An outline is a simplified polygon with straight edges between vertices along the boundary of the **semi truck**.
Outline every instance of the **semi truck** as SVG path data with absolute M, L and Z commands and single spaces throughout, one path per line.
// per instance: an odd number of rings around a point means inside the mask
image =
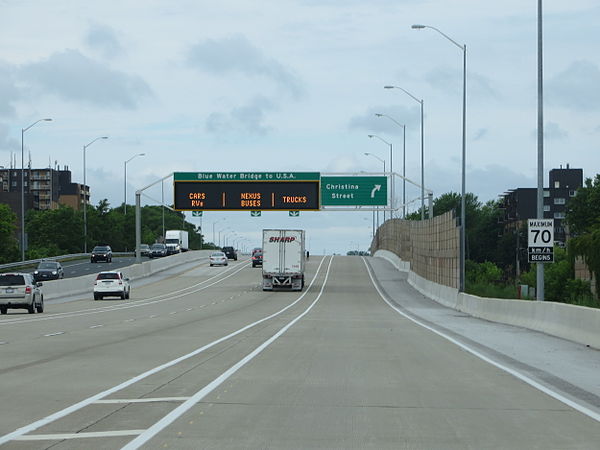
M 167 230 L 165 233 L 165 243 L 167 248 L 167 252 L 169 255 L 187 251 L 189 249 L 188 242 L 188 232 L 183 230 Z
M 273 229 L 264 229 L 263 234 L 262 253 L 263 257 L 262 268 L 262 286 L 264 291 L 268 291 L 276 289 L 285 289 L 299 291 L 303 290 L 304 284 L 305 260 L 305 230 Z

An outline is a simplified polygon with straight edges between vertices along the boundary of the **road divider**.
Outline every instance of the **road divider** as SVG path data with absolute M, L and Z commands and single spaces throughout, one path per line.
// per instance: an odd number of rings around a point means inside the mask
M 153 259 L 119 269 L 114 269 L 123 272 L 125 276 L 133 280 L 141 279 L 171 268 L 181 265 L 193 262 L 206 260 L 212 250 L 198 250 L 185 252 L 169 256 L 169 257 Z M 97 275 L 95 273 L 74 278 L 67 278 L 44 283 L 42 290 L 45 300 L 48 300 L 91 292 L 92 287 Z

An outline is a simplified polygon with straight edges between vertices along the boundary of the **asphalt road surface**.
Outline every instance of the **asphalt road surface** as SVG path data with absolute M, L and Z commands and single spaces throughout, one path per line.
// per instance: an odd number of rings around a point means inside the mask
M 47 306 L 47 313 L 36 315 L 12 315 L 0 317 L 0 445 L 8 449 L 112 449 L 116 448 L 181 449 L 268 449 L 349 448 L 398 449 L 595 449 L 600 441 L 600 415 L 558 400 L 551 389 L 541 389 L 475 354 L 432 327 L 423 326 L 404 313 L 397 301 L 421 302 L 421 296 L 370 258 L 312 256 L 308 264 L 307 286 L 303 292 L 263 292 L 260 286 L 260 268 L 253 268 L 246 260 L 213 269 L 202 263 L 183 272 L 163 273 L 160 280 L 133 286 L 131 300 L 92 301 L 88 298 Z M 595 404 L 594 393 L 580 389 L 581 397 Z M 423 309 L 435 311 L 434 305 L 419 303 Z

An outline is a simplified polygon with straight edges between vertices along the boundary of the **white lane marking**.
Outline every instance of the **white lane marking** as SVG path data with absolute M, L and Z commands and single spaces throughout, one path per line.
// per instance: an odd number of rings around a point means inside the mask
M 225 280 L 246 268 L 246 265 L 241 265 L 241 267 L 234 267 L 237 269 L 230 274 L 219 279 L 203 287 L 198 287 L 223 274 L 216 275 L 208 279 L 191 286 L 169 293 L 162 294 L 157 296 L 146 299 L 137 300 L 124 305 L 110 306 L 94 308 L 66 313 L 57 313 L 34 319 L 16 319 L 0 321 L 0 325 L 6 325 L 26 323 L 35 321 L 39 321 L 68 318 L 76 317 L 98 313 L 109 312 L 141 306 L 146 306 L 164 302 L 183 297 L 206 289 Z M 197 289 L 192 291 L 185 293 L 186 290 Z
M 0 341 L 0 345 L 4 345 L 9 343 L 6 341 Z
M 60 331 L 62 332 L 58 332 L 47 334 L 45 334 L 44 337 L 49 337 L 65 334 L 65 331 Z
M 333 255 L 329 262 L 321 289 L 315 300 L 299 315 L 282 328 L 270 338 L 265 341 L 258 347 L 224 372 L 202 389 L 196 393 L 189 399 L 165 416 L 126 445 L 122 447 L 122 450 L 132 450 L 138 448 L 152 438 L 186 412 L 228 379 L 250 361 L 276 340 L 306 315 L 307 315 L 320 299 L 322 295 L 327 282 L 333 259 Z
M 192 311 L 193 311 L 193 308 L 187 308 L 185 311 L 187 312 Z
M 58 434 L 45 434 L 22 436 L 15 439 L 21 441 L 57 440 L 76 439 L 95 438 L 129 436 L 133 436 L 141 434 L 144 430 L 120 430 L 118 431 L 96 432 L 68 433 Z
M 173 311 L 168 314 L 171 315 L 177 314 L 177 311 Z
M 150 319 L 155 318 L 158 316 L 156 315 L 150 315 L 149 318 L 152 318 Z
M 162 398 L 149 398 L 127 399 L 105 399 L 94 402 L 94 404 L 118 404 L 141 403 L 164 402 L 183 402 L 189 399 L 191 397 L 166 397 Z
M 133 319 L 128 319 L 123 322 L 132 322 L 136 320 L 137 319 L 135 319 L 131 318 Z
M 257 321 L 243 327 L 233 332 L 189 353 L 145 372 L 122 383 L 45 417 L 5 435 L 0 436 L 0 445 L 15 439 L 17 436 L 22 436 L 79 410 L 101 399 L 130 386 L 148 377 L 197 355 L 227 340 L 240 334 L 249 329 L 281 314 L 294 306 L 306 296 L 319 275 L 320 270 L 326 258 L 323 258 L 317 268 L 314 276 L 306 290 L 296 300 L 280 310 Z
M 523 374 L 488 357 L 478 351 L 442 332 L 437 330 L 400 310 L 388 300 L 387 296 L 382 292 L 376 283 L 372 275 L 371 270 L 363 256 L 363 261 L 373 285 L 383 300 L 393 309 L 399 314 L 416 324 L 428 330 L 449 341 L 475 356 L 492 365 L 512 375 L 544 393 L 569 406 L 595 420 L 600 422 L 600 413 L 592 410 L 539 383 L 528 376 Z
M 88 327 L 91 329 L 99 328 L 105 326 L 101 324 L 97 325 L 95 325 Z

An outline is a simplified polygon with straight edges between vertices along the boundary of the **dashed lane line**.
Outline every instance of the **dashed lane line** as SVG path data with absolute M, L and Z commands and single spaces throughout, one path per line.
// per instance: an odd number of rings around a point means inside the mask
M 0 445 L 10 441 L 25 438 L 25 436 L 39 428 L 54 422 L 114 393 L 122 390 L 150 376 L 176 365 L 240 334 L 262 323 L 280 315 L 300 302 L 309 292 L 311 288 L 319 276 L 321 267 L 326 259 L 324 257 L 318 266 L 314 276 L 307 288 L 297 299 L 278 311 L 259 320 L 249 324 L 235 331 L 191 352 L 173 360 L 149 370 L 122 383 L 72 405 L 7 434 L 0 436 Z M 331 259 L 329 265 L 331 267 Z

